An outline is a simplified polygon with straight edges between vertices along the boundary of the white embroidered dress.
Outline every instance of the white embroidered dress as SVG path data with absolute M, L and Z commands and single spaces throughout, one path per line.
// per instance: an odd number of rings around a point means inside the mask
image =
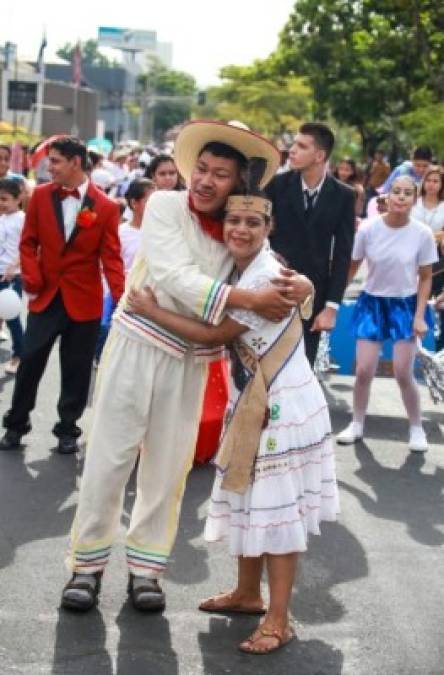
M 216 541 L 228 536 L 230 553 L 235 556 L 258 556 L 264 553 L 281 554 L 306 550 L 308 534 L 320 534 L 319 525 L 322 520 L 333 521 L 340 509 L 336 482 L 334 453 L 328 409 L 322 390 L 307 361 L 302 338 L 295 350 L 269 386 L 268 403 L 270 414 L 267 427 L 262 432 L 251 484 L 244 495 L 221 489 L 223 475 L 216 462 L 216 477 L 212 492 L 205 532 L 206 541 Z M 241 338 L 259 355 L 269 350 L 286 326 L 289 319 L 279 324 L 272 323 L 249 311 L 232 310 L 228 313 L 233 319 L 250 328 Z M 264 247 L 240 277 L 237 287 L 247 289 L 255 289 L 266 286 L 279 272 L 280 265 L 269 250 Z M 227 417 L 232 413 L 240 393 L 232 377 Z

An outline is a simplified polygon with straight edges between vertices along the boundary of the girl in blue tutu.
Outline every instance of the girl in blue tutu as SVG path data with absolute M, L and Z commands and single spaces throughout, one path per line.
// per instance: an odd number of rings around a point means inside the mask
M 368 274 L 364 288 L 357 301 L 352 319 L 352 329 L 357 339 L 356 354 L 356 376 L 353 401 L 353 420 L 337 437 L 337 443 L 351 444 L 363 437 L 364 421 L 368 403 L 371 383 L 376 371 L 383 342 L 388 339 L 393 342 L 393 368 L 410 423 L 409 450 L 423 453 L 428 449 L 426 436 L 422 426 L 419 393 L 414 378 L 413 369 L 416 352 L 416 338 L 424 336 L 432 323 L 431 311 L 427 304 L 432 282 L 432 265 L 437 259 L 436 245 L 429 227 L 411 218 L 411 210 L 416 200 L 416 185 L 410 176 L 401 176 L 394 181 L 388 196 L 388 212 L 384 215 L 373 218 L 359 228 L 356 234 L 349 276 L 350 282 L 365 258 L 368 268 Z

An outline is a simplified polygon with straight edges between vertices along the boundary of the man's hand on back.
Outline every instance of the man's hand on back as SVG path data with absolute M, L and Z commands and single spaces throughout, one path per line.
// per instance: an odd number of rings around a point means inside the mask
M 336 309 L 329 307 L 325 307 L 315 318 L 312 325 L 310 332 L 327 331 L 331 331 L 335 327 L 336 321 Z

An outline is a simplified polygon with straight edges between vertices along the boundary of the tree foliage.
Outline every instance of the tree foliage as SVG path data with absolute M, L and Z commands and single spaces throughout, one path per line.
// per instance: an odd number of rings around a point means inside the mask
M 428 145 L 434 149 L 436 155 L 443 163 L 444 159 L 444 102 L 434 102 L 429 92 L 420 89 L 414 97 L 416 104 L 414 109 L 401 117 L 401 127 L 415 145 Z
M 228 65 L 220 71 L 222 85 L 209 88 L 207 104 L 197 112 L 202 116 L 216 118 L 226 121 L 236 118 L 257 131 L 271 137 L 276 137 L 287 131 L 295 131 L 301 120 L 311 113 L 312 101 L 311 90 L 300 77 L 289 75 L 276 76 L 273 72 L 272 64 L 267 60 L 257 61 L 251 66 Z
M 90 39 L 80 44 L 81 58 L 83 64 L 92 66 L 109 67 L 115 67 L 120 65 L 117 61 L 111 60 L 106 56 L 100 52 L 98 45 L 98 40 Z M 72 62 L 75 49 L 76 49 L 77 44 L 65 43 L 65 45 L 57 50 L 56 55 L 69 62 Z
M 139 76 L 138 81 L 140 92 L 141 106 L 144 111 L 147 122 L 147 127 L 145 134 L 158 140 L 162 138 L 166 131 L 190 118 L 192 109 L 193 101 L 196 91 L 196 82 L 192 75 L 182 71 L 168 69 L 156 59 L 150 58 L 148 70 Z
M 313 89 L 316 117 L 326 117 L 329 112 L 340 124 L 351 125 L 359 130 L 364 147 L 368 150 L 384 139 L 397 139 L 399 132 L 399 116 L 412 111 L 415 92 L 425 87 L 435 101 L 443 97 L 444 85 L 442 66 L 444 54 L 444 5 L 433 0 L 355 0 L 298 0 L 280 38 L 279 46 L 273 58 L 274 73 L 305 76 Z

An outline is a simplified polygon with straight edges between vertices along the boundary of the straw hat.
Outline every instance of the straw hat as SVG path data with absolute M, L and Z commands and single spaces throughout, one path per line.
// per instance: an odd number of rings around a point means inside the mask
M 177 137 L 174 150 L 174 159 L 179 172 L 188 183 L 200 152 L 205 145 L 210 142 L 219 142 L 224 143 L 234 148 L 241 153 L 248 159 L 252 157 L 263 157 L 267 162 L 267 166 L 260 184 L 261 189 L 271 180 L 280 164 L 280 153 L 271 142 L 250 130 L 242 122 L 232 121 L 227 123 L 207 120 L 194 120 L 184 126 Z

